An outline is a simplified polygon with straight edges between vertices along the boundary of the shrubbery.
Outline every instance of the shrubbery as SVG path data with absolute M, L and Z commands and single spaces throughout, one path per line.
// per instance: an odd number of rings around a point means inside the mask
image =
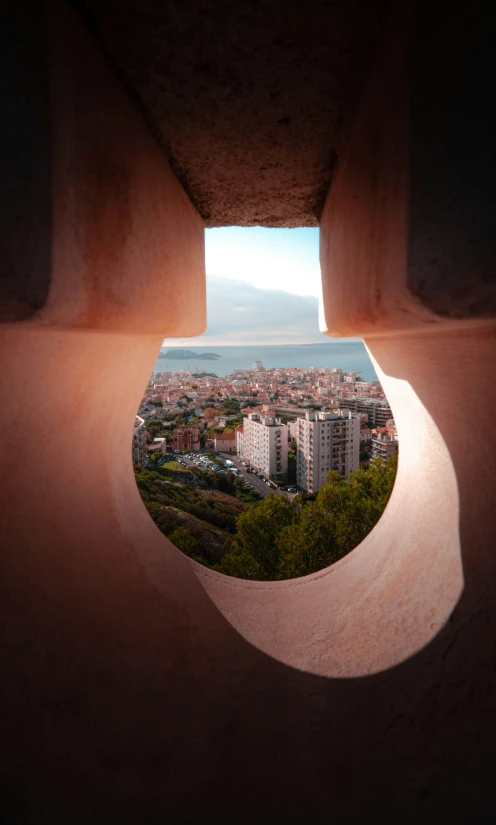
M 337 473 L 330 473 L 327 482 L 315 496 L 298 495 L 291 501 L 285 496 L 270 496 L 261 502 L 259 494 L 245 489 L 243 481 L 232 474 L 224 475 L 193 469 L 204 488 L 170 481 L 176 476 L 164 467 L 153 471 L 136 468 L 137 484 L 148 511 L 159 528 L 178 547 L 193 558 L 228 575 L 255 580 L 281 580 L 305 575 L 323 569 L 344 556 L 360 543 L 375 525 L 383 512 L 393 488 L 398 460 L 395 456 L 387 462 L 372 462 L 369 469 L 356 471 L 344 482 Z M 183 513 L 193 517 L 185 526 Z M 226 494 L 214 496 L 212 489 Z

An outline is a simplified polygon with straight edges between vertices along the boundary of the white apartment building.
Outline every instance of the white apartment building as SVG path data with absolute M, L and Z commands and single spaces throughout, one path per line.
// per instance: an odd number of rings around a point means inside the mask
M 341 399 L 339 403 L 342 409 L 347 409 L 356 413 L 367 413 L 369 426 L 374 427 L 385 426 L 387 421 L 393 417 L 391 409 L 388 402 L 382 399 L 374 399 L 356 396 Z
M 133 433 L 132 450 L 132 455 L 133 465 L 143 466 L 146 458 L 146 437 L 145 422 L 143 418 L 139 416 L 136 416 L 135 424 Z
M 372 436 L 371 460 L 387 460 L 398 452 L 398 438 L 391 434 L 381 433 L 377 433 Z
M 268 478 L 275 476 L 282 476 L 287 472 L 288 458 L 288 430 L 286 425 L 278 424 L 272 416 L 261 416 L 254 412 L 243 419 L 243 432 L 242 457 L 256 470 Z
M 316 492 L 326 483 L 328 474 L 331 470 L 339 472 L 342 478 L 347 478 L 351 472 L 359 468 L 360 434 L 360 419 L 352 415 L 351 411 L 327 412 L 309 412 L 302 418 L 297 420 L 297 483 L 300 488 L 310 493 Z
M 241 456 L 245 455 L 244 454 L 244 426 L 239 426 L 235 428 L 236 442 L 236 453 Z

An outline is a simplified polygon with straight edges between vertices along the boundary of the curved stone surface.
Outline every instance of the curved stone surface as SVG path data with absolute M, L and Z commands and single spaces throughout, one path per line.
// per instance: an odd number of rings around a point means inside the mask
M 260 809 L 293 820 L 325 821 L 330 807 L 341 822 L 360 822 L 368 812 L 404 822 L 448 816 L 452 822 L 490 821 L 489 775 L 493 745 L 495 586 L 493 476 L 489 457 L 496 447 L 492 403 L 478 409 L 475 428 L 473 398 L 489 392 L 487 378 L 494 370 L 494 330 L 383 338 L 370 342 L 372 353 L 386 374 L 405 445 L 393 498 L 383 520 L 358 549 L 330 571 L 280 586 L 213 579 L 168 543 L 149 518 L 136 489 L 128 446 L 137 405 L 161 338 L 23 329 L 2 331 L 2 596 L 2 683 L 4 807 L 13 821 L 159 821 L 165 816 L 190 821 L 208 811 L 227 823 L 242 798 L 241 822 L 250 820 Z M 19 434 L 31 433 L 27 455 L 20 461 Z M 470 376 L 471 394 L 458 392 L 460 376 Z
M 496 577 L 493 455 L 496 450 L 494 369 L 496 354 L 494 322 L 445 320 L 415 298 L 408 277 L 407 186 L 402 142 L 388 163 L 388 139 L 377 136 L 385 174 L 378 177 L 366 132 L 361 164 L 343 163 L 322 223 L 325 318 L 329 328 L 364 336 L 381 373 L 400 429 L 402 447 L 398 480 L 384 517 L 363 544 L 333 568 L 300 581 L 279 584 L 232 581 L 200 569 L 169 543 L 151 521 L 139 497 L 131 464 L 130 443 L 135 414 L 163 336 L 203 328 L 202 224 L 89 43 L 68 23 L 52 54 L 68 66 L 52 98 L 58 109 L 53 226 L 45 245 L 53 251 L 49 299 L 36 320 L 5 324 L 0 330 L 1 591 L 0 666 L 2 817 L 14 825 L 195 822 L 207 817 L 221 823 L 262 821 L 362 823 L 370 819 L 399 823 L 494 823 L 494 793 Z M 353 210 L 353 185 L 362 185 L 370 199 Z M 96 105 L 90 106 L 82 65 L 92 79 Z M 102 169 L 80 136 L 95 138 Z M 77 187 L 70 186 L 70 156 L 81 171 Z M 137 187 L 130 187 L 121 155 L 128 158 Z M 93 309 L 87 323 L 75 323 L 89 300 Z M 473 289 L 486 270 L 469 273 Z M 86 129 L 73 129 L 78 112 Z M 111 231 L 117 222 L 131 231 Z
M 131 103 L 76 17 L 57 1 L 41 4 L 23 3 L 11 24 L 19 40 L 32 50 L 33 30 L 38 31 L 40 40 L 31 56 L 30 73 L 36 80 L 30 97 L 24 91 L 23 102 L 16 105 L 26 116 L 28 136 L 10 128 L 5 135 L 8 150 L 0 158 L 7 168 L 4 208 L 10 218 L 0 225 L 6 251 L 0 284 L 0 318 L 5 322 L 18 320 L 46 326 L 143 333 L 170 331 L 170 335 L 193 336 L 205 331 L 206 315 L 204 225 Z M 22 160 L 23 140 L 32 146 L 32 165 L 37 174 Z M 157 281 L 163 287 L 165 296 L 157 300 Z M 26 86 L 28 66 L 18 70 Z M 16 192 L 16 201 L 9 198 L 11 186 Z M 45 149 L 43 164 L 39 156 L 42 145 Z M 20 93 L 16 86 L 9 93 Z

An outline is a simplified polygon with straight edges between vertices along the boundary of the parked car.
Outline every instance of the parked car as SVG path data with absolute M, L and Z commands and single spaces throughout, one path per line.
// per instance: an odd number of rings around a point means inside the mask
M 287 489 L 287 492 L 294 493 L 298 492 L 297 491 L 297 489 L 293 487 L 291 487 Z

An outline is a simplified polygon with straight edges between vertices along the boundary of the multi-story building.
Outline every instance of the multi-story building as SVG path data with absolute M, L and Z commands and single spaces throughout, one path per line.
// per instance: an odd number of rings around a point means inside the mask
M 236 451 L 237 440 L 235 432 L 225 433 L 219 434 L 214 435 L 214 447 L 215 451 L 232 453 Z
M 393 417 L 391 409 L 388 402 L 383 399 L 360 398 L 356 396 L 342 399 L 339 403 L 341 409 L 346 409 L 356 413 L 366 413 L 368 418 L 368 423 L 371 428 L 381 426 L 385 426 L 387 421 Z
M 275 414 L 279 416 L 284 416 L 290 418 L 295 418 L 304 416 L 306 412 L 305 408 L 294 406 L 296 405 L 283 404 L 279 404 L 275 403 L 271 405 Z
M 325 484 L 329 471 L 338 471 L 343 479 L 359 467 L 360 435 L 360 419 L 348 411 L 328 413 L 309 411 L 304 418 L 297 419 L 297 483 L 300 488 L 310 493 L 316 492 Z
M 282 476 L 287 472 L 288 456 L 288 431 L 286 425 L 278 424 L 272 416 L 261 416 L 254 412 L 243 419 L 243 457 L 253 468 L 262 473 L 268 478 L 275 476 Z
M 387 460 L 398 452 L 398 442 L 397 437 L 385 432 L 375 432 L 372 437 L 371 460 Z
M 176 429 L 173 434 L 173 450 L 185 451 L 200 450 L 199 429 L 197 426 L 193 426 L 182 429 Z
M 236 435 L 236 453 L 241 456 L 243 456 L 244 434 L 244 429 L 243 425 L 236 427 L 235 433 Z
M 143 418 L 139 416 L 136 416 L 133 434 L 132 449 L 132 455 L 133 465 L 143 466 L 145 462 L 147 452 L 146 449 L 146 435 L 145 422 Z

